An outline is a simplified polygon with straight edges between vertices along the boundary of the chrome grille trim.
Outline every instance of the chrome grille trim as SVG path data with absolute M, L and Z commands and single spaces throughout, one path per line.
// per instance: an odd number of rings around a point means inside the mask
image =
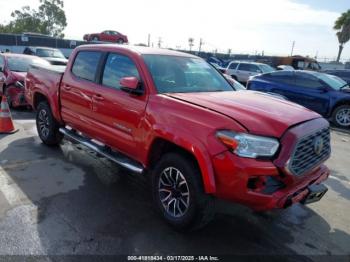
M 327 127 L 316 131 L 300 139 L 295 147 L 294 151 L 290 159 L 289 163 L 288 168 L 291 172 L 293 174 L 297 176 L 301 176 L 315 167 L 324 161 L 329 158 L 331 152 L 330 139 L 330 131 L 329 127 Z M 314 147 L 315 139 L 322 138 L 323 142 L 323 147 L 320 153 L 316 154 Z

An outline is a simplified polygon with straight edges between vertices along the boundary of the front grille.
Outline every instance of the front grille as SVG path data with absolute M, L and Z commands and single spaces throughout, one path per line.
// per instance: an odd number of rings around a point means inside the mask
M 325 128 L 317 131 L 316 132 L 301 139 L 297 144 L 291 158 L 289 165 L 289 170 L 295 175 L 301 175 L 315 167 L 322 162 L 327 159 L 330 155 L 331 150 L 330 143 L 330 132 L 329 128 Z M 318 141 L 318 145 L 323 142 L 323 147 L 317 146 Z

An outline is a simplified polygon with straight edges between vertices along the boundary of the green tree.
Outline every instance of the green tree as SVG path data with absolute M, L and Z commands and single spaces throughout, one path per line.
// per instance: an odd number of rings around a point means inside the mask
M 13 33 L 34 32 L 63 38 L 64 36 L 63 31 L 67 25 L 65 13 L 63 9 L 64 5 L 63 0 L 39 0 L 41 4 L 37 10 L 32 9 L 28 6 L 22 7 L 22 10 L 16 10 L 11 13 L 12 21 L 5 25 L 0 25 L 0 32 L 5 33 Z
M 339 49 L 337 58 L 337 62 L 339 62 L 345 43 L 349 41 L 350 39 L 350 9 L 346 12 L 342 13 L 340 17 L 335 21 L 334 28 L 337 32 L 336 34 L 338 38 L 339 44 Z

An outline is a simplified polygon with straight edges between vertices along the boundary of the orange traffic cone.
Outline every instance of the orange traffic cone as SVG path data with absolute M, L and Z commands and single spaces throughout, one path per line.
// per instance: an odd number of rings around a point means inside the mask
M 11 134 L 16 132 L 17 131 L 14 126 L 13 123 L 6 96 L 2 96 L 2 99 L 0 107 L 0 134 Z

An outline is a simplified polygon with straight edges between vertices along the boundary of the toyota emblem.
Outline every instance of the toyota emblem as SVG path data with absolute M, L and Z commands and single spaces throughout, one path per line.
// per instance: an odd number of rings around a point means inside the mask
M 315 137 L 314 144 L 314 151 L 316 155 L 320 155 L 323 149 L 324 145 L 324 141 L 322 137 L 317 137 L 316 139 Z

